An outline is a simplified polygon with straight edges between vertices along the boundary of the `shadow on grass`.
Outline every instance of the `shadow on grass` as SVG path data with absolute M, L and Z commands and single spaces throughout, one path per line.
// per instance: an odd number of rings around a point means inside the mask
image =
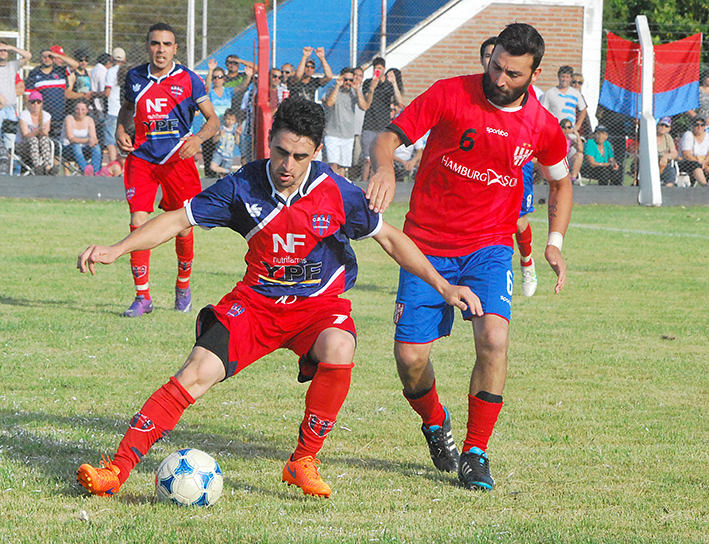
M 84 462 L 98 464 L 102 454 L 112 454 L 119 441 L 118 437 L 110 452 L 103 451 L 83 439 L 69 439 L 66 435 L 78 433 L 80 428 L 87 433 L 121 434 L 127 427 L 129 421 L 103 417 L 61 416 L 46 413 L 8 410 L 0 410 L 0 451 L 4 458 L 37 471 L 56 482 L 56 489 L 59 495 L 74 496 L 84 495 L 84 491 L 75 481 L 75 470 Z M 188 444 L 192 447 L 207 449 L 217 455 L 245 459 L 258 458 L 284 462 L 292 452 L 259 433 L 253 433 L 240 429 L 235 429 L 228 436 L 194 430 L 188 426 L 181 425 L 170 434 L 169 442 L 177 444 Z M 342 465 L 359 470 L 370 470 L 391 472 L 430 480 L 437 483 L 450 483 L 456 476 L 438 472 L 434 468 L 416 463 L 371 458 L 367 459 L 353 457 L 339 458 L 330 458 L 325 450 L 324 458 L 329 465 Z M 255 487 L 246 482 L 228 477 L 224 479 L 230 488 L 292 500 L 296 495 L 284 485 L 281 491 Z M 162 459 L 149 455 L 135 468 L 135 472 L 153 475 Z M 141 504 L 153 502 L 152 494 L 120 494 L 122 502 Z M 41 430 L 26 429 L 38 425 Z
M 0 305 L 14 306 L 32 308 L 59 307 L 64 310 L 72 310 L 90 313 L 98 313 L 120 315 L 122 311 L 117 304 L 113 303 L 108 304 L 94 303 L 88 308 L 84 302 L 80 302 L 73 300 L 47 300 L 27 299 L 4 296 L 0 296 Z

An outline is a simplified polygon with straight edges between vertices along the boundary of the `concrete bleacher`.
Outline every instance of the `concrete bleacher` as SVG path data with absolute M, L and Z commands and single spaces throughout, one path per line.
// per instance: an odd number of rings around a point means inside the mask
M 26 198 L 88 200 L 125 200 L 123 177 L 49 176 L 0 176 L 0 198 Z M 638 205 L 638 188 L 630 186 L 604 186 L 591 185 L 582 187 L 574 186 L 574 204 L 595 204 Z M 663 188 L 663 206 L 709 206 L 709 188 L 700 187 L 680 188 Z M 412 184 L 400 182 L 397 186 L 395 202 L 408 202 Z M 545 203 L 548 193 L 548 185 L 534 185 L 535 203 Z M 208 178 L 203 180 L 203 187 L 207 187 L 217 180 Z M 357 183 L 364 190 L 367 184 Z

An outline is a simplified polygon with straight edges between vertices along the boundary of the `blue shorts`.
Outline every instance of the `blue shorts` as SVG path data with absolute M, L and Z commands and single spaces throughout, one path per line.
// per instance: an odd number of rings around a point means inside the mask
M 520 213 L 520 217 L 534 212 L 533 191 L 533 164 L 531 161 L 522 166 L 523 177 L 524 193 Z
M 442 257 L 428 256 L 429 260 L 440 274 L 452 284 L 467 286 L 479 297 L 485 314 L 496 314 L 510 321 L 513 280 L 514 276 L 512 266 L 513 247 L 496 245 L 483 248 L 469 255 L 460 257 Z M 394 318 L 396 328 L 395 337 L 396 341 L 419 344 L 428 343 L 451 333 L 454 317 L 454 307 L 447 304 L 438 292 L 418 277 L 401 268 Z M 472 315 L 469 309 L 462 313 L 464 319 L 470 319 Z
M 117 126 L 117 116 L 107 115 L 105 120 L 104 129 L 104 141 L 106 146 L 116 146 L 115 134 Z

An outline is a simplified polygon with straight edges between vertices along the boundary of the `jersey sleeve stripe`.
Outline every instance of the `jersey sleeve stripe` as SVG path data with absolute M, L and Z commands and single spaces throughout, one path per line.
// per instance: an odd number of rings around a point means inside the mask
M 368 234 L 364 236 L 355 239 L 355 241 L 363 240 L 371 237 L 376 236 L 381 229 L 383 225 L 383 218 L 381 213 L 379 213 L 378 216 L 378 220 L 377 224 L 373 230 Z

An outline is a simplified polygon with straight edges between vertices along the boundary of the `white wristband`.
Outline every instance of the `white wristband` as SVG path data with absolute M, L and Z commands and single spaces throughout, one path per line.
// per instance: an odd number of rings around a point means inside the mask
M 553 231 L 549 233 L 548 238 L 547 245 L 552 245 L 556 247 L 561 251 L 563 244 L 563 236 L 560 232 Z

